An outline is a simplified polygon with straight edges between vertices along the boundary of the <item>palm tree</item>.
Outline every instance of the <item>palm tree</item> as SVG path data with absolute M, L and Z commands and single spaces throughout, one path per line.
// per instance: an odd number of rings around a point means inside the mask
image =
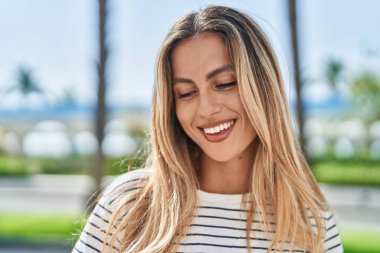
M 34 77 L 31 69 L 24 66 L 21 66 L 17 71 L 17 81 L 14 86 L 10 87 L 6 92 L 6 93 L 10 93 L 15 91 L 19 92 L 22 96 L 27 96 L 32 93 L 42 93 L 42 90 L 37 83 Z
M 294 76 L 296 91 L 297 117 L 299 129 L 299 134 L 300 144 L 303 151 L 305 151 L 304 129 L 304 125 L 305 117 L 302 99 L 301 93 L 302 89 L 302 85 L 300 76 L 299 55 L 298 42 L 297 23 L 296 0 L 288 0 L 288 9 L 289 23 L 291 34 L 291 40 L 293 59 L 293 68 Z
M 33 75 L 33 73 L 31 69 L 25 66 L 21 66 L 17 68 L 16 76 L 16 80 L 17 80 L 14 84 L 14 85 L 5 90 L 4 94 L 1 95 L 7 95 L 11 93 L 16 92 L 22 96 L 22 98 L 21 102 L 23 102 L 28 99 L 28 96 L 34 93 L 38 94 L 43 95 L 43 90 L 39 87 L 38 83 Z M 21 141 L 24 137 L 24 132 L 20 131 L 18 134 L 21 139 Z
M 97 104 L 95 126 L 95 134 L 97 139 L 98 145 L 96 157 L 94 166 L 92 169 L 92 175 L 95 181 L 97 189 L 99 189 L 101 185 L 101 180 L 103 176 L 104 172 L 105 163 L 105 159 L 104 155 L 102 151 L 102 145 L 104 137 L 104 129 L 106 122 L 107 115 L 106 114 L 106 100 L 105 102 L 107 82 L 106 76 L 108 53 L 108 47 L 106 43 L 107 37 L 107 21 L 108 13 L 107 0 L 98 0 L 98 18 L 99 16 L 98 25 L 98 29 L 99 57 L 96 62 L 97 72 L 98 76 L 97 93 Z
M 326 64 L 324 68 L 324 76 L 327 83 L 335 92 L 337 88 L 337 85 L 342 78 L 344 67 L 343 63 L 339 60 L 331 58 L 332 59 L 327 60 Z

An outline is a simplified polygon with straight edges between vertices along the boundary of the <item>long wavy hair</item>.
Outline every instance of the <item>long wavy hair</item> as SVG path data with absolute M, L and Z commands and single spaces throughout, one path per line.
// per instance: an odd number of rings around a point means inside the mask
M 269 41 L 256 22 L 246 15 L 232 8 L 219 6 L 210 6 L 182 17 L 171 29 L 165 39 L 157 57 L 155 83 L 152 107 L 151 136 L 151 153 L 147 165 L 152 171 L 143 188 L 125 196 L 121 197 L 109 223 L 108 232 L 113 231 L 106 242 L 112 245 L 115 241 L 117 232 L 123 231 L 122 250 L 128 249 L 132 252 L 171 252 L 175 250 L 191 221 L 198 203 L 197 192 L 199 185 L 196 174 L 199 149 L 184 132 L 176 116 L 175 103 L 173 96 L 171 56 L 174 48 L 182 41 L 199 33 L 208 32 L 216 33 L 224 39 L 235 68 L 241 100 L 251 123 L 257 132 L 258 144 L 251 172 L 249 193 L 243 195 L 243 206 L 247 211 L 246 243 L 249 253 L 252 221 L 256 213 L 260 212 L 260 217 L 267 228 L 275 224 L 275 231 L 269 251 L 273 249 L 282 250 L 287 245 L 300 247 L 310 252 L 323 252 L 322 238 L 325 234 L 325 225 L 323 221 L 323 212 L 328 210 L 328 206 L 308 165 L 297 141 L 284 90 L 283 83 L 277 60 Z M 125 213 L 125 205 L 133 203 Z

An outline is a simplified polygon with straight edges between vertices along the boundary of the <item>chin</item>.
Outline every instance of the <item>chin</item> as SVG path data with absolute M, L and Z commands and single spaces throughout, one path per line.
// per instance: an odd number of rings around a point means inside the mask
M 211 159 L 217 162 L 227 162 L 235 158 L 239 153 L 240 152 L 222 152 L 218 151 L 220 152 L 205 152 L 206 155 Z

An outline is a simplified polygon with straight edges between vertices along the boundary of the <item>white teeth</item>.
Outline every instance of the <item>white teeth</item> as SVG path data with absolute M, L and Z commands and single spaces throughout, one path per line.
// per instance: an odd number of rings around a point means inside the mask
M 206 134 L 212 134 L 217 133 L 223 130 L 230 128 L 234 123 L 234 121 L 232 120 L 226 123 L 224 123 L 212 128 L 205 128 L 203 129 Z

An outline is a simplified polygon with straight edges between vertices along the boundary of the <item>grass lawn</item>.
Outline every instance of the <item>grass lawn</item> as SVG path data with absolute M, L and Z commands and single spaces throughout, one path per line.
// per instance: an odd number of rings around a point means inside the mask
M 68 242 L 75 240 L 75 234 L 79 233 L 82 227 L 80 216 L 56 215 L 30 214 L 4 214 L 0 214 L 0 240 L 13 240 L 26 241 L 31 243 L 36 242 Z
M 74 235 L 80 233 L 82 227 L 81 223 L 82 217 L 78 216 L 49 215 L 35 214 L 0 214 L 0 242 L 5 240 L 20 241 L 28 243 L 53 242 L 63 243 L 67 245 L 73 245 L 77 237 Z M 376 253 L 380 252 L 380 230 L 362 230 L 346 229 L 340 229 L 341 237 L 345 253 Z
M 351 229 L 340 229 L 340 233 L 345 253 L 380 253 L 380 229 L 376 230 Z

